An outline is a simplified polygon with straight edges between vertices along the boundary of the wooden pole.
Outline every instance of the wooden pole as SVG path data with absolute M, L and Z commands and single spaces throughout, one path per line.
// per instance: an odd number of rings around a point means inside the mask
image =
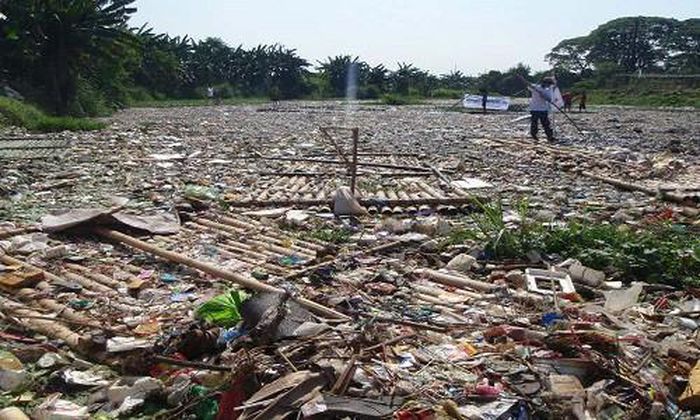
M 231 281 L 244 287 L 255 291 L 285 294 L 288 293 L 284 289 L 278 288 L 261 282 L 255 279 L 246 277 L 206 262 L 199 261 L 189 257 L 170 251 L 163 249 L 127 235 L 116 231 L 103 228 L 98 228 L 94 231 L 101 236 L 114 241 L 119 242 L 155 255 L 173 262 L 186 265 L 217 277 Z M 293 297 L 297 302 L 308 309 L 326 317 L 344 320 L 349 320 L 350 318 L 341 313 L 312 301 L 301 297 Z
M 19 303 L 1 296 L 0 297 L 0 310 L 4 313 L 15 317 L 20 324 L 24 327 L 53 339 L 59 339 L 65 342 L 70 348 L 84 354 L 86 350 L 86 340 L 80 335 L 55 320 L 51 320 L 41 319 L 44 315 Z
M 371 206 L 391 207 L 402 206 L 420 206 L 425 205 L 429 206 L 444 205 L 464 205 L 474 203 L 474 197 L 433 197 L 431 198 L 399 199 L 395 200 L 387 199 L 362 199 L 358 200 L 361 205 L 366 207 Z M 275 199 L 273 200 L 243 200 L 227 201 L 226 204 L 230 207 L 248 208 L 253 207 L 280 206 L 319 206 L 323 205 L 333 207 L 333 201 L 326 199 Z M 485 197 L 479 197 L 481 201 Z
M 0 240 L 3 239 L 23 234 L 33 233 L 39 231 L 39 227 L 34 226 L 30 227 L 20 228 L 4 230 L 0 230 Z
M 262 176 L 289 177 L 299 176 L 316 177 L 331 177 L 336 178 L 343 175 L 342 171 L 337 173 L 327 172 L 307 172 L 294 171 L 290 172 L 248 172 L 251 174 Z M 357 176 L 368 175 L 372 175 L 380 177 L 429 177 L 434 175 L 428 172 L 357 172 Z
M 264 156 L 249 156 L 245 159 L 254 160 L 268 160 L 277 161 L 300 162 L 304 162 L 345 166 L 348 164 L 343 161 L 325 159 L 294 157 Z M 396 169 L 431 173 L 429 168 L 405 165 L 387 164 L 371 162 L 357 162 L 357 166 L 374 167 L 392 169 Z M 441 171 L 449 173 L 454 172 L 452 169 L 444 169 Z
M 444 273 L 430 269 L 418 269 L 413 271 L 413 273 L 420 274 L 424 274 L 432 280 L 450 286 L 475 290 L 483 292 L 492 292 L 502 287 L 497 285 L 471 279 L 467 277 Z
M 344 162 L 349 163 L 348 159 L 345 155 L 340 147 L 330 134 L 327 132 L 325 128 L 321 127 L 319 129 L 322 134 L 326 137 L 333 146 L 335 149 L 339 158 L 341 158 Z
M 307 267 L 299 271 L 289 274 L 285 276 L 285 280 L 289 280 L 304 276 L 305 275 L 318 269 L 335 264 L 338 260 L 337 258 L 331 259 L 333 260 L 323 262 L 312 266 Z M 376 252 L 380 252 L 386 250 L 399 246 L 406 243 L 402 241 L 393 241 L 391 242 L 372 247 L 368 249 L 354 253 L 352 256 L 356 257 L 364 255 L 369 255 Z
M 350 167 L 351 175 L 351 192 L 354 196 L 356 189 L 357 165 L 358 156 L 357 152 L 358 148 L 359 134 L 359 128 L 353 128 L 352 131 L 353 150 L 352 163 Z

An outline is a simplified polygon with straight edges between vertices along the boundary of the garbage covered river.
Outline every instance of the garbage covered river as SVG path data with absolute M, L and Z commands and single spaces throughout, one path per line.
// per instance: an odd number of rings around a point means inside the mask
M 394 107 L 358 103 L 351 112 L 340 102 L 291 102 L 275 104 L 126 110 L 106 120 L 109 127 L 101 132 L 38 135 L 7 128 L 0 134 L 0 419 L 182 418 L 203 419 L 532 419 L 536 418 L 631 419 L 695 418 L 700 412 L 700 218 L 700 122 L 697 111 L 603 107 L 572 115 L 582 132 L 555 115 L 556 144 L 527 138 L 528 121 L 518 112 L 475 114 L 454 111 L 448 103 Z

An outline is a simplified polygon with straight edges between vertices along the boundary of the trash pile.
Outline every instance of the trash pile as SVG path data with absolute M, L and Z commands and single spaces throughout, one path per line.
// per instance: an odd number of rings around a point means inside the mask
M 321 161 L 342 158 L 317 139 L 298 136 L 265 145 L 252 130 L 277 140 L 280 123 L 290 134 L 335 122 L 344 112 L 341 106 L 296 104 L 273 113 L 240 107 L 140 111 L 156 117 L 157 124 L 137 123 L 119 114 L 103 140 L 115 146 L 115 156 L 95 155 L 99 141 L 73 139 L 62 168 L 50 161 L 11 161 L 0 178 L 6 179 L 0 240 L 0 419 L 121 418 L 278 419 L 286 418 L 503 419 L 552 418 L 687 418 L 700 411 L 700 290 L 627 281 L 574 260 L 531 252 L 519 259 L 496 258 L 479 239 L 458 235 L 475 227 L 471 216 L 489 201 L 505 206 L 504 220 L 519 224 L 518 200 L 527 196 L 533 223 L 551 227 L 568 220 L 609 220 L 632 226 L 649 217 L 667 213 L 686 226 L 698 226 L 697 204 L 692 195 L 693 148 L 645 163 L 646 149 L 621 157 L 620 143 L 600 152 L 600 139 L 574 147 L 527 144 L 496 136 L 510 116 L 438 113 L 434 110 L 361 107 L 356 118 L 367 132 L 355 193 L 349 187 L 345 166 Z M 658 186 L 669 181 L 686 187 L 664 190 Z M 241 122 L 239 137 L 223 129 Z M 309 159 L 313 162 L 261 159 L 267 157 Z M 236 146 L 252 160 L 233 158 Z M 453 129 L 466 120 L 482 126 Z M 46 189 L 37 189 L 40 174 L 46 175 Z M 640 185 L 630 192 L 619 180 Z M 633 111 L 620 111 L 621 118 L 634 118 Z
M 525 418 L 558 415 L 581 418 L 670 417 L 700 409 L 697 333 L 700 293 L 641 283 L 625 285 L 574 260 L 503 263 L 487 261 L 479 245 L 441 245 L 454 226 L 449 220 L 437 215 L 383 219 L 370 228 L 353 217 L 337 219 L 304 211 L 265 212 L 266 236 L 274 226 L 289 233 L 347 228 L 347 242 L 319 247 L 312 261 L 292 258 L 303 241 L 299 235 L 285 248 L 269 246 L 267 250 L 287 251 L 289 258 L 271 266 L 269 256 L 250 267 L 221 255 L 205 262 L 223 243 L 189 234 L 192 221 L 173 226 L 165 216 L 144 218 L 115 209 L 78 210 L 44 218 L 42 230 L 56 232 L 16 235 L 2 243 L 9 255 L 0 256 L 3 322 L 0 380 L 7 413 L 25 412 L 38 419 L 142 415 L 170 418 L 193 415 L 197 418 L 284 418 L 290 416 L 333 418 Z M 202 261 L 165 249 L 167 243 L 186 242 Z M 304 268 L 272 274 L 268 268 L 299 264 Z M 206 220 L 217 215 L 180 214 L 181 220 Z M 251 234 L 239 244 L 256 242 Z M 348 198 L 339 193 L 339 204 Z

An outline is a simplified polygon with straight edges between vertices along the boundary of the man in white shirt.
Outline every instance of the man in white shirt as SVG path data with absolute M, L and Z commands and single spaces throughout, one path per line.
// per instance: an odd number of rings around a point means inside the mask
M 531 93 L 529 107 L 531 114 L 531 121 L 530 134 L 533 139 L 538 140 L 537 136 L 539 123 L 541 123 L 546 135 L 548 141 L 553 142 L 557 141 L 554 137 L 549 118 L 550 105 L 553 99 L 555 84 L 553 78 L 547 77 L 543 78 L 539 84 L 532 84 L 519 74 L 520 79 L 526 84 Z

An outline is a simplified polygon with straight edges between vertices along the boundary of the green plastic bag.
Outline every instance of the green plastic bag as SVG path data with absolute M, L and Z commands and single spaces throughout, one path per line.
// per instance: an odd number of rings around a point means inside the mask
M 240 309 L 242 303 L 250 296 L 241 290 L 231 290 L 231 291 L 215 297 L 201 305 L 196 311 L 196 316 L 214 325 L 226 328 L 234 326 L 241 320 Z
M 195 406 L 194 411 L 197 419 L 206 420 L 215 420 L 219 410 L 219 405 L 217 399 L 213 397 L 202 401 Z M 194 385 L 190 392 L 192 397 L 202 397 L 207 395 L 209 391 L 207 388 L 199 385 Z

